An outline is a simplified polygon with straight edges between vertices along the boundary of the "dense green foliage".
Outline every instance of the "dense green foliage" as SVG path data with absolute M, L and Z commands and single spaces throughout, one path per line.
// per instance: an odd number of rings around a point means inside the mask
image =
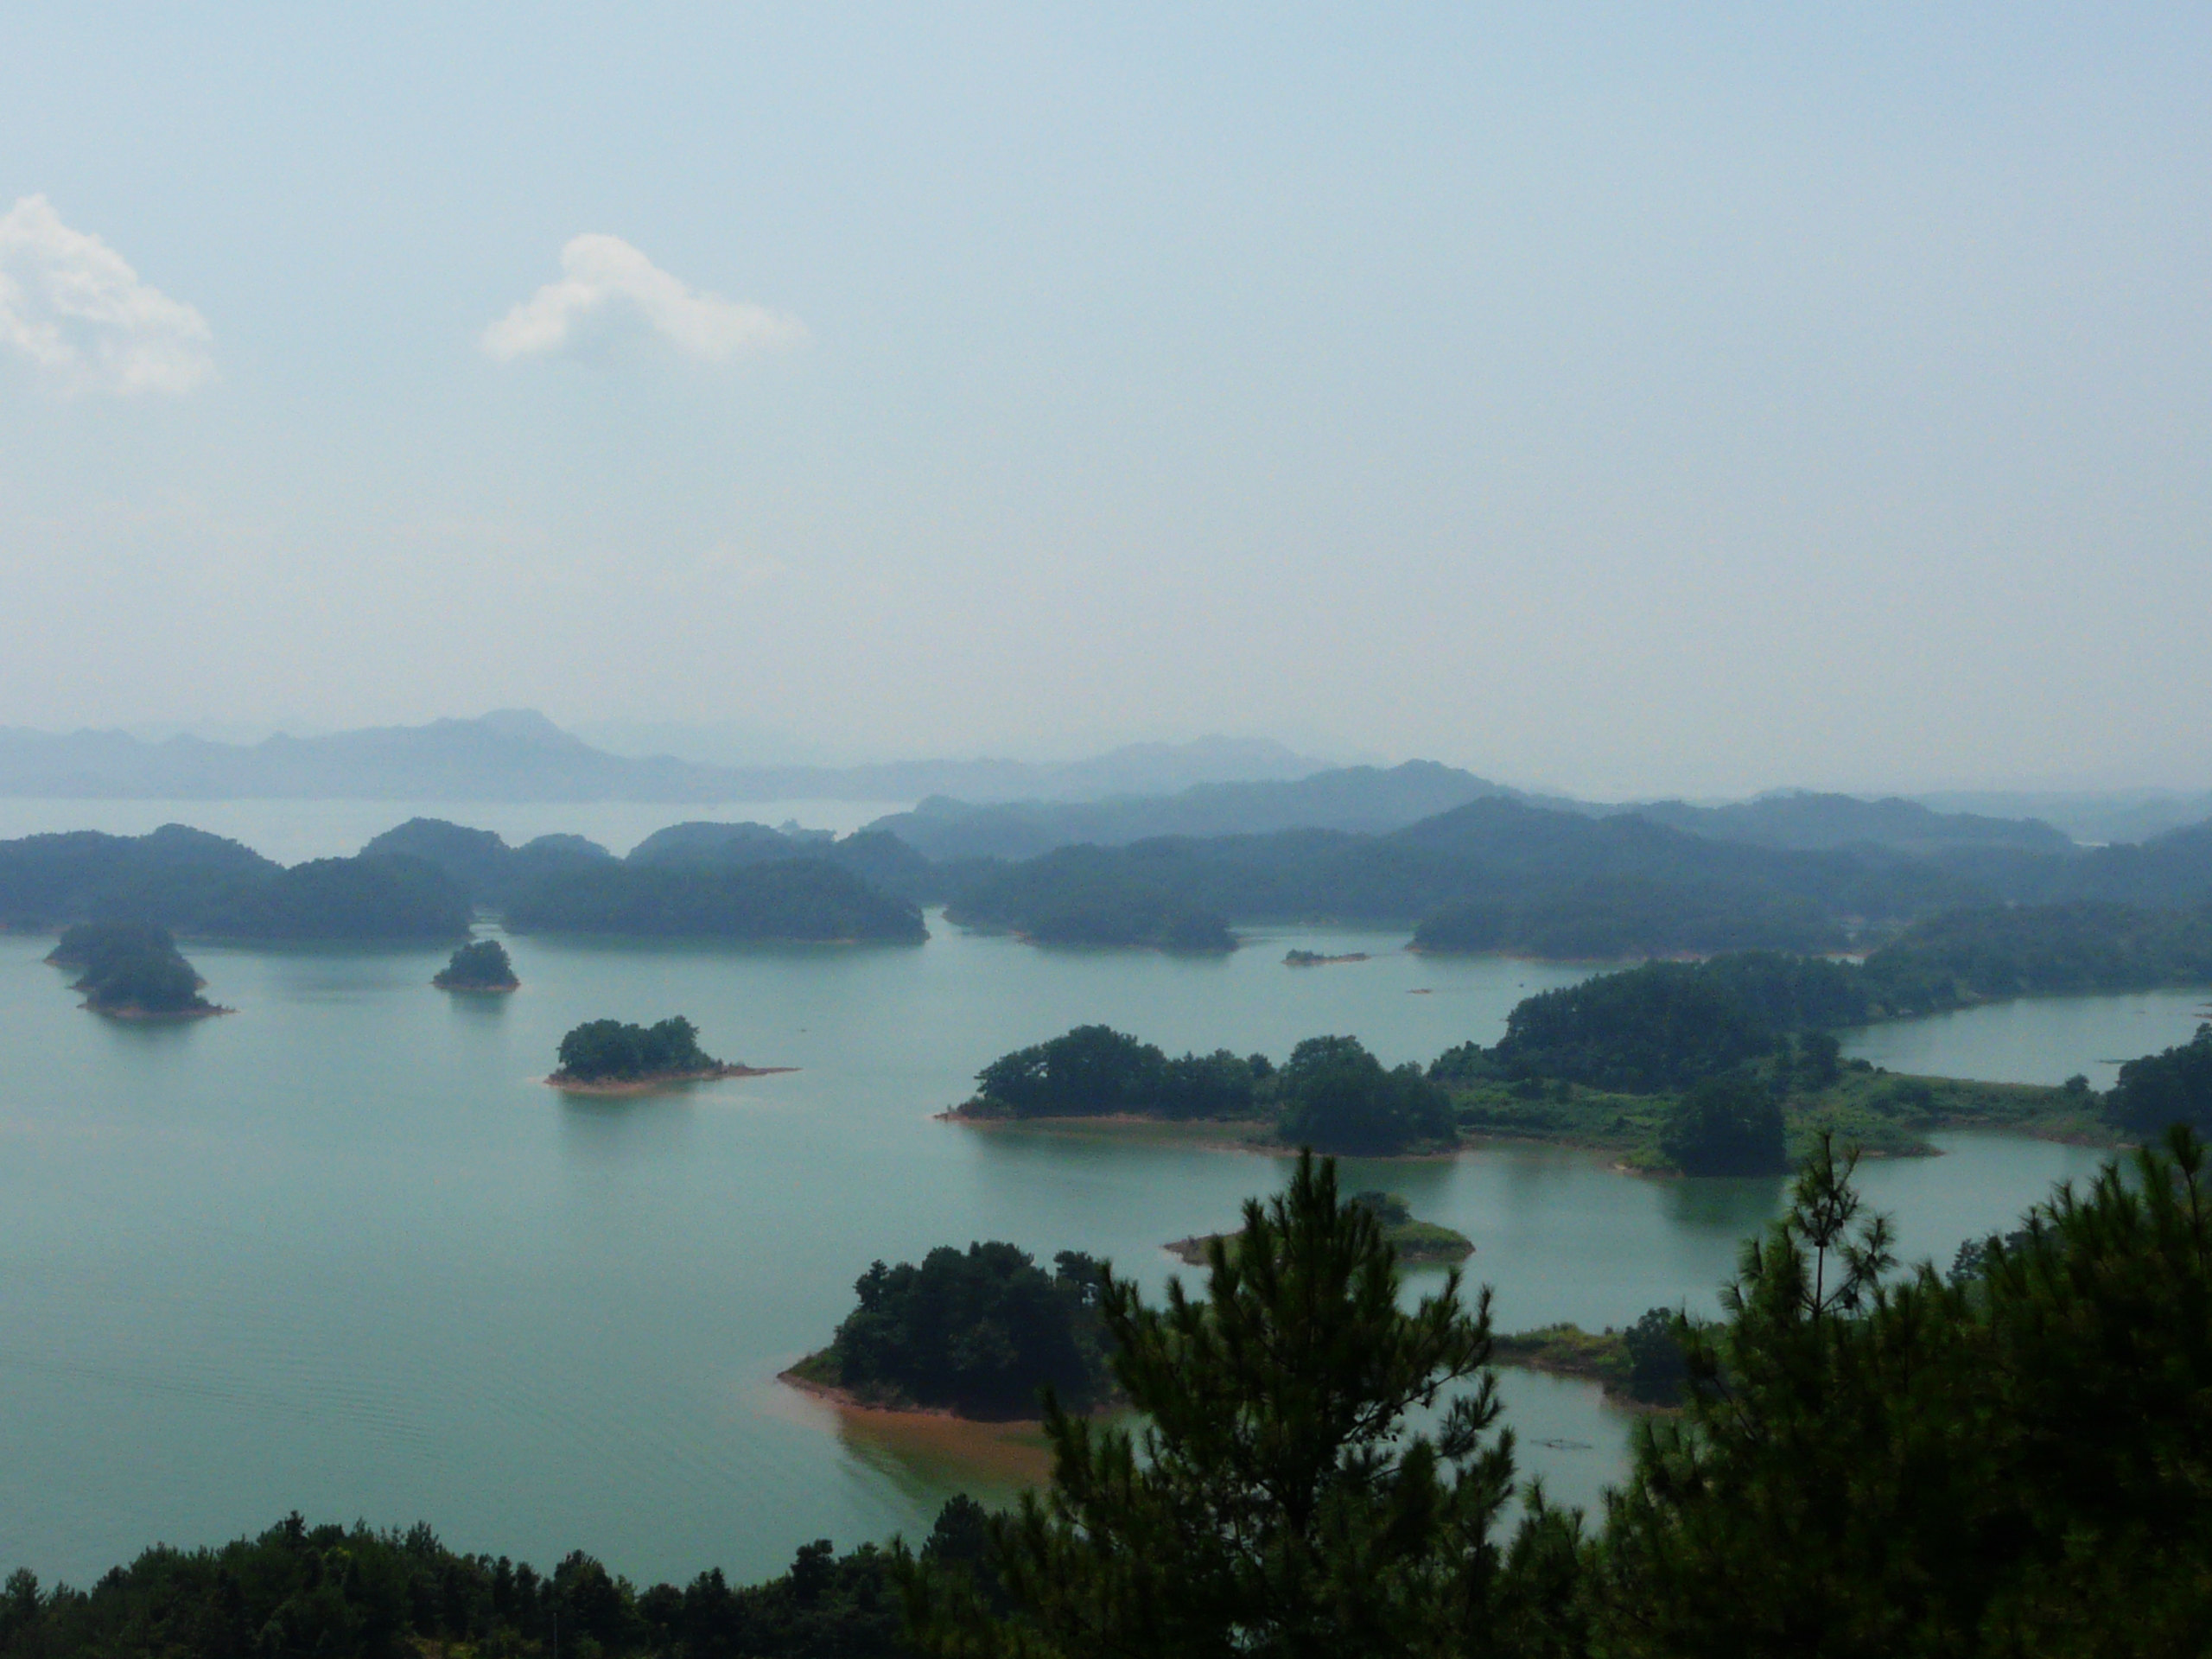
M 1545 1622 L 1544 1562 L 1572 1568 L 1572 1535 L 1541 1510 L 1509 1551 L 1493 1538 L 1513 1488 L 1510 1441 L 1491 1433 L 1499 1408 L 1484 1366 L 1491 1351 L 1487 1293 L 1468 1310 L 1457 1272 L 1409 1311 L 1399 1303 L 1397 1274 L 1373 1212 L 1338 1200 L 1333 1167 L 1304 1158 L 1285 1194 L 1246 1207 L 1243 1232 L 1210 1246 L 1206 1290 L 1194 1300 L 1172 1281 L 1165 1306 L 1152 1307 L 1128 1281 L 1104 1275 L 1102 1309 L 1115 1346 L 1114 1370 L 1145 1427 L 1101 1427 L 1048 1405 L 1054 1465 L 1050 1496 L 994 1524 L 1001 1580 L 1021 1617 L 1007 1618 L 976 1595 L 905 1561 L 919 1643 L 930 1653 L 972 1659 L 999 1656 L 1389 1656 L 1457 1652 L 1463 1638 L 1513 1652 Z M 1437 1419 L 1418 1427 L 1410 1414 L 1441 1405 Z
M 498 940 L 478 940 L 456 949 L 445 969 L 434 977 L 434 983 L 441 988 L 461 990 L 471 989 L 510 989 L 518 984 L 509 954 Z
M 1508 1076 L 1557 1078 L 1620 1092 L 1643 1093 L 1681 1088 L 1772 1052 L 1777 1033 L 1745 1000 L 1704 964 L 1656 963 L 1530 995 L 1510 1010 L 1504 1035 L 1491 1052 L 1492 1059 Z
M 1847 1161 L 1824 1153 L 1801 1175 L 1790 1217 L 1748 1248 L 1721 1326 L 1688 1329 L 1688 1421 L 1648 1429 L 1631 1484 L 1610 1510 L 1591 1586 L 1606 1653 L 1681 1656 L 2198 1654 L 2212 1625 L 2212 1209 L 2199 1147 L 2184 1135 L 2126 1174 L 2109 1166 L 2083 1194 L 2063 1188 L 2024 1233 L 1985 1243 L 1977 1272 L 1947 1283 L 1929 1268 L 1890 1281 L 1887 1229 L 1860 1216 Z
M 1660 1148 L 1669 1164 L 1685 1174 L 1694 1176 L 1744 1176 L 1780 1173 L 1789 1167 L 1782 1111 L 1777 1096 L 1764 1079 L 1745 1070 L 1705 1078 L 1690 1087 L 1675 1107 L 1661 1135 Z
M 1384 1155 L 1457 1141 L 1456 1126 L 1446 1093 L 1413 1063 L 1388 1070 L 1353 1037 L 1327 1036 L 1306 1039 L 1299 1043 L 1274 1081 L 1281 1108 L 1275 1134 L 1286 1144 L 1347 1155 Z
M 1456 1135 L 1449 1096 L 1415 1065 L 1386 1070 L 1355 1038 L 1319 1037 L 1302 1041 L 1280 1071 L 1263 1056 L 1239 1057 L 1226 1050 L 1171 1058 L 1156 1046 L 1102 1026 L 1088 1026 L 1000 1058 L 977 1073 L 978 1092 L 960 1111 L 969 1117 L 1073 1117 L 1122 1114 L 1173 1119 L 1272 1117 L 1277 1141 L 1329 1153 L 1375 1155 L 1452 1142 Z
M 637 1587 L 579 1551 L 542 1574 L 525 1563 L 452 1552 L 423 1524 L 402 1532 L 306 1524 L 296 1514 L 261 1535 L 212 1549 L 154 1548 L 104 1576 L 91 1590 L 41 1589 L 31 1573 L 18 1571 L 0 1590 L 0 1659 L 123 1659 L 124 1656 L 187 1659 L 401 1659 L 415 1654 L 569 1655 L 591 1659 L 912 1659 L 888 1554 L 868 1545 L 839 1557 L 826 1539 L 802 1546 L 787 1573 L 760 1586 L 733 1586 L 715 1569 L 686 1584 Z M 984 1513 L 971 1499 L 957 1497 L 944 1506 L 911 1570 L 993 1592 Z
M 213 1006 L 199 993 L 203 981 L 178 950 L 167 929 L 146 923 L 81 923 L 66 929 L 48 962 L 79 970 L 73 988 L 85 992 L 86 1006 L 101 1012 L 158 1015 L 181 1015 L 213 1012 Z
M 2182 1124 L 2198 1133 L 2212 1132 L 2212 1024 L 2200 1024 L 2192 1042 L 2124 1063 L 2105 1105 L 2107 1115 L 2116 1125 L 2144 1138 L 2158 1135 L 2171 1125 Z
M 649 1027 L 605 1018 L 573 1027 L 561 1040 L 555 1080 L 580 1083 L 615 1083 L 640 1081 L 715 1071 L 724 1064 L 700 1049 L 696 1028 L 690 1020 L 678 1016 L 660 1020 Z
M 1088 1256 L 1063 1251 L 1051 1276 L 1010 1243 L 972 1243 L 964 1253 L 946 1246 L 930 1251 L 920 1264 L 874 1262 L 855 1284 L 859 1306 L 842 1323 L 830 1348 L 802 1369 L 802 1375 L 836 1384 L 866 1400 L 903 1405 L 946 1406 L 973 1416 L 1010 1417 L 1034 1414 L 1043 1389 L 1080 1409 L 1110 1392 L 1098 1307 L 1100 1269 Z
M 607 864 L 558 874 L 536 884 L 509 905 L 506 921 L 512 930 L 751 941 L 919 943 L 928 936 L 917 906 L 880 892 L 850 872 L 816 860 L 801 859 L 760 864 Z
M 1273 1071 L 1264 1056 L 1241 1058 L 1227 1051 L 1170 1058 L 1157 1046 L 1096 1024 L 1002 1056 L 977 1073 L 978 1094 L 963 1110 L 974 1116 L 1078 1116 L 1125 1114 L 1183 1118 L 1230 1118 L 1251 1116 L 1256 1109 L 1257 1090 Z

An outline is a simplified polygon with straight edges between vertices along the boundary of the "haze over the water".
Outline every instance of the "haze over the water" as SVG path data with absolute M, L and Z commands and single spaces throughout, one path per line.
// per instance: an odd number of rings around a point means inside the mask
M 0 39 L 0 724 L 346 728 L 529 704 L 571 726 L 702 724 L 761 733 L 762 759 L 1072 753 L 1223 730 L 1332 754 L 1421 755 L 1597 797 L 1764 788 L 2212 784 L 2212 653 L 2203 649 L 2212 436 L 2212 13 L 2199 5 L 1862 7 L 739 7 L 18 8 Z

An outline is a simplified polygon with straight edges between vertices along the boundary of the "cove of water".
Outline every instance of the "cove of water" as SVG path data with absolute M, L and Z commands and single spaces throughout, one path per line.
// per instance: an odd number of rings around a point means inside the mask
M 976 1130 L 934 1121 L 988 1058 L 1082 1021 L 1103 1020 L 1168 1046 L 1286 1052 L 1301 1036 L 1349 1032 L 1393 1063 L 1496 1037 L 1516 1000 L 1588 969 L 1407 955 L 1402 934 L 1300 928 L 1262 934 L 1226 959 L 1048 950 L 958 932 L 936 916 L 924 947 L 712 949 L 511 940 L 524 988 L 507 999 L 449 998 L 427 985 L 442 951 L 190 950 L 230 1017 L 168 1027 L 113 1023 L 79 1010 L 38 937 L 0 935 L 0 1562 L 84 1582 L 156 1539 L 189 1546 L 261 1528 L 296 1507 L 311 1517 L 432 1522 L 452 1544 L 550 1563 L 582 1548 L 640 1581 L 721 1566 L 741 1580 L 780 1571 L 798 1543 L 828 1535 L 842 1548 L 924 1526 L 951 1491 L 1003 1496 L 1007 1480 L 921 1445 L 854 1433 L 772 1379 L 831 1332 L 866 1266 L 982 1237 L 1105 1255 L 1156 1289 L 1176 1268 L 1161 1243 L 1234 1223 L 1241 1200 L 1278 1185 L 1282 1164 L 1268 1156 Z M 1710 1308 L 1743 1238 L 1777 1211 L 1782 1182 L 1634 1180 L 1581 1154 L 1500 1147 L 1449 1160 L 1350 1167 L 1348 1185 L 1389 1186 L 1477 1241 L 1469 1278 L 1495 1286 L 1497 1325 L 1618 1325 L 1659 1304 Z M 1866 1195 L 1897 1218 L 1904 1253 L 1947 1262 L 1960 1239 L 2000 1227 L 2094 1155 L 2016 1138 L 1952 1137 L 1947 1157 L 1867 1166 Z M 620 1102 L 569 1100 L 540 1084 L 561 1033 L 583 1018 L 649 1019 L 689 1014 L 713 1052 L 798 1071 Z M 1588 1505 L 1622 1470 L 1629 1423 L 1585 1385 L 1508 1372 L 1502 1387 L 1524 1461 L 1559 1499 Z M 2049 1051 L 2063 1074 L 2126 1049 L 2085 1014 Z M 1371 962 L 1298 970 L 1281 964 L 1287 947 L 1374 953 Z

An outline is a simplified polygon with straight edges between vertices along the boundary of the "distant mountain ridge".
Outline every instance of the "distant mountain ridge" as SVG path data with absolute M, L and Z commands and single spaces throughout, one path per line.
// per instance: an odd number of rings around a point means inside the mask
M 1646 819 L 1711 838 L 1770 848 L 1815 850 L 1864 843 L 1916 853 L 1964 847 L 2008 847 L 2043 852 L 2069 851 L 2075 843 L 2061 830 L 2037 819 L 1998 817 L 1964 812 L 1941 812 L 1918 802 L 1892 797 L 1872 800 L 1840 794 L 1790 790 L 1719 807 L 1700 807 L 1676 801 L 1641 804 L 1623 810 Z
M 887 816 L 868 826 L 895 836 L 935 861 L 986 856 L 1019 861 L 1071 844 L 1121 845 L 1162 836 L 1207 837 L 1296 829 L 1321 829 L 1377 833 L 1399 828 L 1483 798 L 1532 798 L 1478 775 L 1430 761 L 1415 760 L 1389 768 L 1359 766 L 1325 770 L 1295 780 L 1200 784 L 1170 796 L 1126 797 L 1085 803 L 1023 802 L 983 805 L 933 796 L 909 812 Z
M 448 800 L 458 802 L 645 802 L 689 804 L 800 798 L 893 801 L 944 793 L 993 801 L 1027 797 L 1065 799 L 1113 793 L 1166 792 L 1207 780 L 1300 777 L 1324 765 L 1268 741 L 1203 738 L 1184 744 L 1138 744 L 1074 763 L 1033 763 L 998 760 L 900 761 L 837 767 L 817 766 L 727 766 L 671 758 L 618 755 L 588 744 L 533 710 L 500 710 L 474 719 L 443 719 L 419 726 L 375 728 L 301 739 L 280 734 L 248 745 L 181 735 L 152 742 L 115 730 L 56 734 L 0 727 L 0 796 L 60 798 Z
M 2064 834 L 2043 823 L 1937 812 L 1909 800 L 1789 791 L 1720 807 L 1694 806 L 1679 801 L 1607 805 L 1536 795 L 1432 761 L 1410 761 L 1389 769 L 1364 766 L 1332 769 L 1288 782 L 1201 785 L 1166 797 L 1122 798 L 1087 803 L 1022 802 L 987 805 L 931 797 L 911 811 L 880 818 L 868 827 L 891 833 L 936 861 L 982 857 L 1021 860 L 1071 845 L 1122 846 L 1160 836 L 1217 837 L 1305 828 L 1384 835 L 1479 800 L 1500 800 L 1587 818 L 1640 818 L 1708 840 L 1777 849 L 1813 851 L 1867 844 L 1915 854 L 1978 848 L 2056 853 L 2074 846 Z

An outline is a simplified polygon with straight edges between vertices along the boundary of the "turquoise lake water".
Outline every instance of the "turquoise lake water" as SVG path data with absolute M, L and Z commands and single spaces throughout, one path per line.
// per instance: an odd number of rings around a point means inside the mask
M 578 1547 L 641 1580 L 721 1566 L 741 1580 L 779 1571 L 807 1539 L 850 1544 L 925 1524 L 951 1490 L 999 1490 L 935 1455 L 850 1433 L 772 1378 L 829 1335 L 867 1264 L 986 1236 L 1108 1255 L 1156 1287 L 1175 1267 L 1162 1242 L 1233 1224 L 1241 1200 L 1280 1181 L 1273 1158 L 980 1131 L 934 1121 L 987 1059 L 1084 1020 L 1103 1020 L 1169 1046 L 1285 1052 L 1303 1035 L 1355 1033 L 1392 1063 L 1495 1037 L 1516 1001 L 1584 969 L 1406 955 L 1402 933 L 1281 929 L 1223 960 L 1046 950 L 961 933 L 933 916 L 933 940 L 910 949 L 690 949 L 511 940 L 524 989 L 504 1000 L 451 999 L 426 984 L 445 953 L 190 950 L 230 1017 L 174 1027 L 116 1024 L 79 1010 L 37 937 L 0 935 L 0 1561 L 82 1582 L 154 1540 L 196 1544 L 261 1528 L 288 1510 L 397 1525 L 426 1518 L 453 1544 L 550 1562 Z M 1661 1303 L 1710 1307 L 1742 1238 L 1776 1211 L 1780 1181 L 1644 1182 L 1573 1153 L 1495 1148 L 1451 1160 L 1351 1168 L 1348 1181 L 1390 1186 L 1478 1243 L 1469 1276 L 1495 1286 L 1498 1326 L 1620 1324 Z M 1865 1034 L 1854 1046 L 1894 1067 L 2055 1077 L 2187 1037 L 2202 996 L 2032 1004 Z M 1865 1190 L 1897 1220 L 1905 1253 L 1939 1259 L 2096 1163 L 2094 1154 L 2012 1137 L 1965 1136 L 1940 1158 L 1867 1166 Z M 575 1102 L 540 1084 L 561 1033 L 585 1017 L 651 1020 L 684 1012 L 715 1053 L 798 1071 L 625 1102 Z M 1622 1467 L 1629 1423 L 1583 1384 L 1508 1372 L 1508 1419 L 1554 1497 L 1588 1504 Z M 1294 971 L 1280 963 L 1289 946 L 1375 952 L 1368 963 Z

